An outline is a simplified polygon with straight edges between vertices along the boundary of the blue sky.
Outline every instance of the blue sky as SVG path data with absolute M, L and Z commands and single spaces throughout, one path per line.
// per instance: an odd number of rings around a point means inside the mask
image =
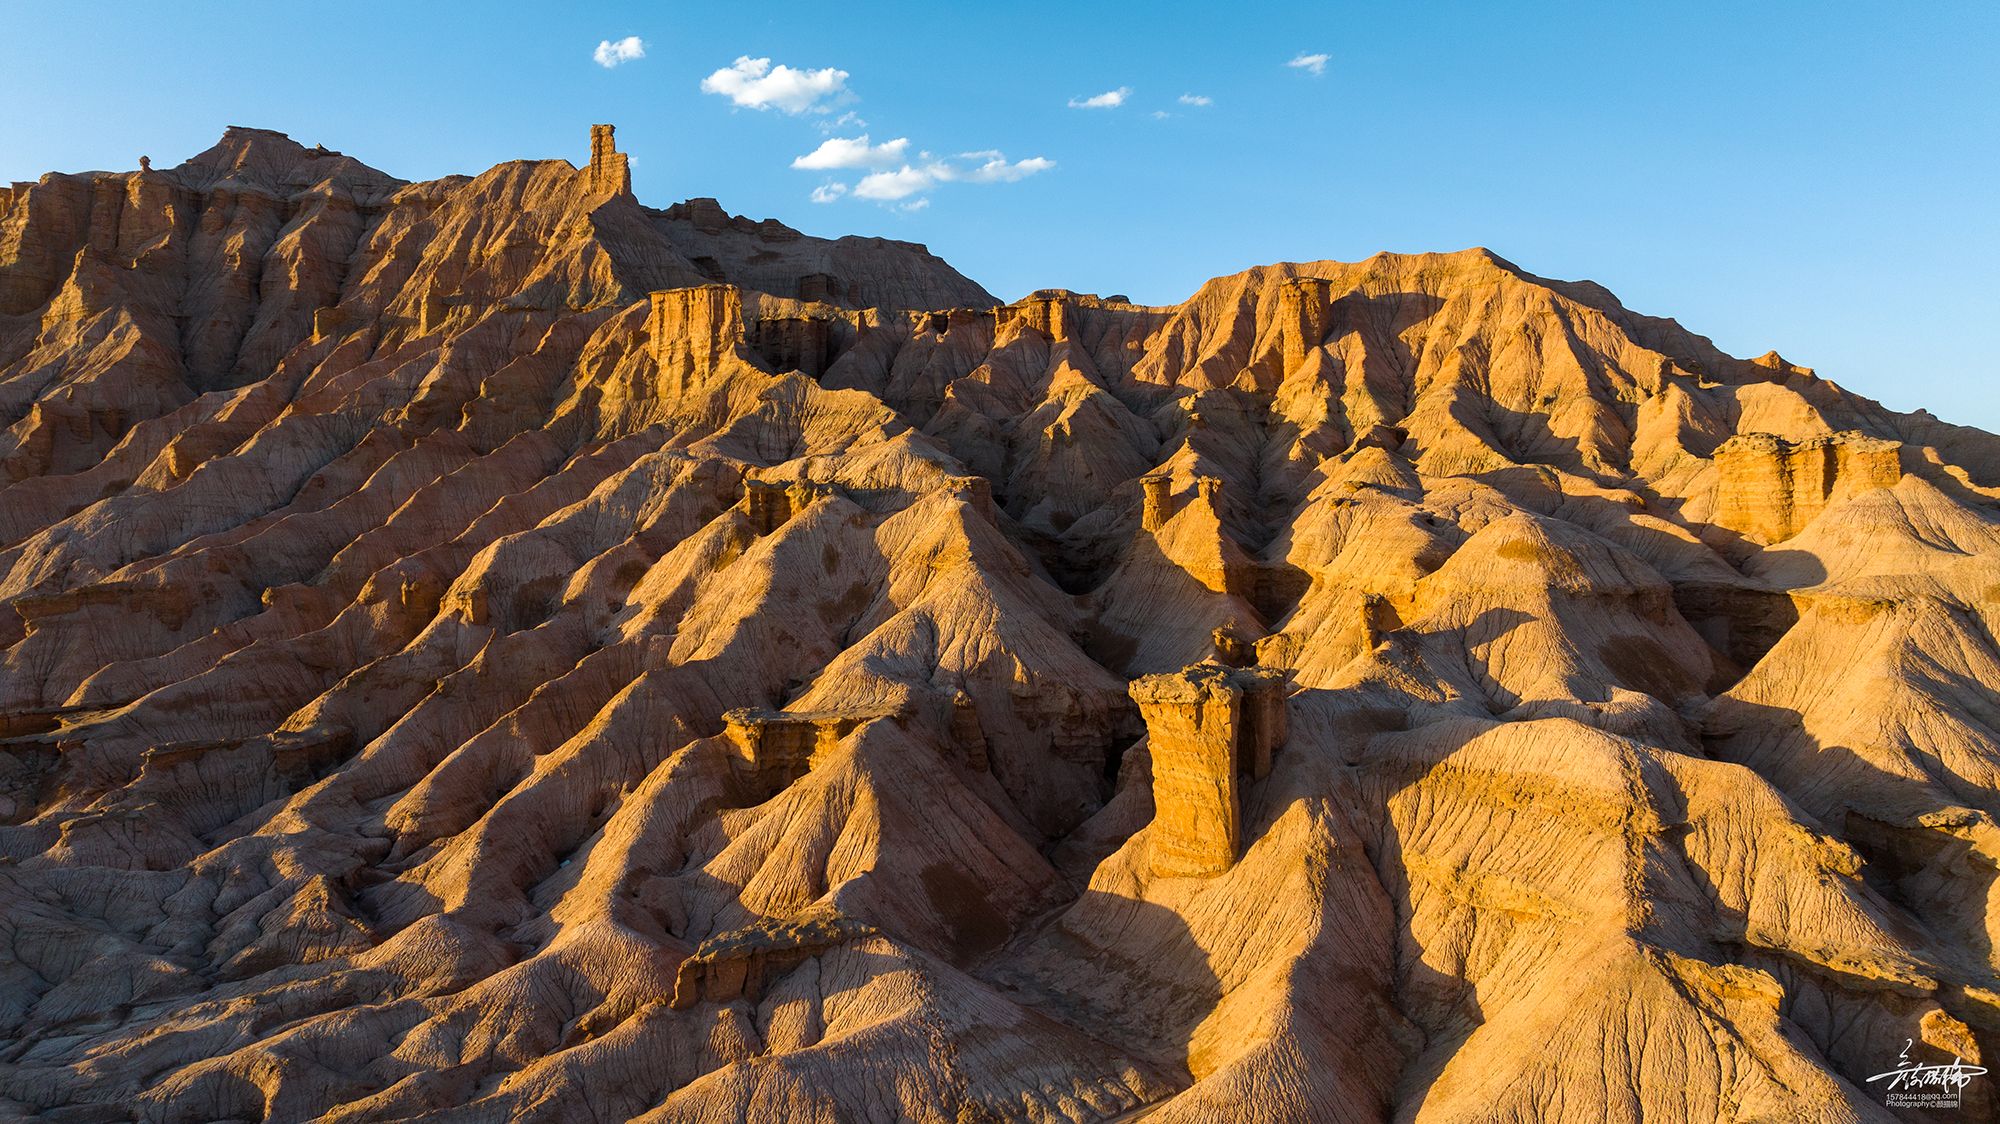
M 274 4 L 34 4 L 0 2 L 0 72 L 8 75 L 8 111 L 0 116 L 0 179 L 184 160 L 234 122 L 278 129 L 415 180 L 527 157 L 586 158 L 588 123 L 616 122 L 640 198 L 658 207 L 697 194 L 819 235 L 876 234 L 922 242 L 1004 298 L 1055 285 L 1161 303 L 1182 299 L 1207 278 L 1258 263 L 1485 246 L 1541 275 L 1598 280 L 1638 311 L 1674 317 L 1739 356 L 1773 349 L 1890 405 L 2000 430 L 2000 63 L 2000 5 L 1368 3 L 1278 4 L 682 4 L 365 4 L 334 9 Z M 867 166 L 794 168 L 826 142 L 867 135 Z M 865 155 L 850 143 L 807 163 L 856 165 Z

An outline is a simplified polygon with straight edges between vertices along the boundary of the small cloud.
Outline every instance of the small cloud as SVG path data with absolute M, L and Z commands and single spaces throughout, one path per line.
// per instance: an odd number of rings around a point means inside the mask
M 1164 120 L 1169 118 L 1173 115 L 1164 110 L 1154 110 L 1151 115 L 1155 120 Z
M 743 56 L 727 67 L 719 69 L 703 80 L 700 87 L 703 92 L 727 96 L 736 106 L 760 110 L 775 108 L 789 115 L 828 111 L 817 103 L 843 92 L 849 73 L 835 68 L 800 70 L 780 64 L 773 66 L 770 59 Z
M 1302 52 L 1284 65 L 1288 67 L 1305 70 L 1315 76 L 1323 75 L 1326 65 L 1330 60 L 1330 55 L 1323 53 L 1306 53 Z
M 972 183 L 1016 182 L 1026 177 L 1055 167 L 1055 161 L 1040 157 L 1027 158 L 1010 164 L 999 153 L 993 153 L 986 161 L 977 167 L 956 177 Z
M 895 203 L 921 195 L 942 184 L 955 182 L 977 184 L 1015 182 L 1055 167 L 1055 161 L 1039 156 L 1011 162 L 997 151 L 968 154 L 981 162 L 969 168 L 946 160 L 927 160 L 920 164 L 905 164 L 898 169 L 878 171 L 863 177 L 852 189 L 853 197 L 886 203 Z M 917 209 L 921 201 L 904 204 L 901 210 Z
M 906 213 L 911 213 L 922 210 L 930 205 L 930 198 L 918 198 L 900 205 L 896 209 Z
M 790 165 L 795 169 L 824 170 L 888 167 L 904 161 L 908 140 L 901 138 L 871 146 L 867 133 L 855 138 L 829 138 L 812 152 L 794 159 Z
M 1212 98 L 1208 96 L 1185 93 L 1179 96 L 1178 101 L 1181 105 L 1200 107 L 1212 106 Z
M 1071 108 L 1114 108 L 1123 104 L 1132 92 L 1130 87 L 1120 87 L 1116 89 L 1085 98 L 1070 98 L 1067 104 Z
M 636 60 L 645 57 L 645 44 L 639 36 L 629 36 L 616 41 L 608 40 L 601 41 L 594 50 L 592 57 L 597 64 L 607 69 L 613 68 L 625 62 Z
M 838 182 L 821 185 L 811 192 L 810 198 L 813 203 L 820 204 L 832 203 L 847 193 L 848 189 L 846 185 Z
M 895 171 L 879 171 L 863 177 L 853 188 L 854 197 L 879 201 L 897 201 L 928 190 L 948 178 L 942 165 L 931 165 L 921 168 L 906 165 Z

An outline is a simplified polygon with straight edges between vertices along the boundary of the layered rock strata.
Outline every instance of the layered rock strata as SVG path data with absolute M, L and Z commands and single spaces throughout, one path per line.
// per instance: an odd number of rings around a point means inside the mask
M 1236 861 L 1242 842 L 1241 787 L 1268 776 L 1273 751 L 1286 740 L 1285 684 L 1282 670 L 1199 664 L 1175 674 L 1150 675 L 1134 681 L 1129 690 L 1147 725 L 1154 811 L 1153 871 L 1158 877 L 1209 876 L 1225 871 Z

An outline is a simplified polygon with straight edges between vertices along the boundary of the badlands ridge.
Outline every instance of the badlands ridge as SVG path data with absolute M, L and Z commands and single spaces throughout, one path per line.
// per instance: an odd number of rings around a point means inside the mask
M 811 237 L 695 199 L 659 211 L 637 202 L 608 126 L 596 129 L 589 164 L 531 160 L 420 184 L 250 128 L 172 170 L 50 175 L 0 192 L 0 1119 L 218 1121 L 1844 1121 L 1932 1118 L 1884 1105 L 1883 1070 L 2000 1055 L 2000 437 L 1866 401 L 1772 354 L 1746 362 L 1589 284 L 1540 279 L 1484 250 L 1267 266 L 1216 279 L 1170 308 L 1050 289 L 1005 305 L 916 244 Z M 1994 1079 L 1973 1078 L 1951 1120 L 1991 1118 Z

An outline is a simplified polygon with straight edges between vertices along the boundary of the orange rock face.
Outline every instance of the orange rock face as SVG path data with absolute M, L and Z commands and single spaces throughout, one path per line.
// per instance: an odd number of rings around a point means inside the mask
M 1226 871 L 1236 861 L 1241 841 L 1242 787 L 1269 775 L 1272 751 L 1286 739 L 1284 673 L 1270 669 L 1229 670 L 1215 664 L 1195 665 L 1181 673 L 1148 676 L 1134 681 L 1129 690 L 1147 725 L 1154 810 L 1153 871 L 1156 877 L 1203 876 Z
M 1850 432 L 1792 442 L 1768 433 L 1738 434 L 1717 449 L 1714 457 L 1719 476 L 1715 524 L 1752 536 L 1761 543 L 1771 543 L 1792 537 L 1813 521 L 1831 501 L 1862 491 L 1894 487 L 1901 477 L 1898 442 Z
M 2000 1045 L 2000 438 L 1878 406 L 1773 355 L 1745 362 L 1588 284 L 1541 279 L 1483 250 L 1268 266 L 1217 279 L 1171 308 L 1049 289 L 1006 305 L 915 244 L 806 235 L 699 200 L 643 206 L 606 125 L 584 167 L 544 160 L 418 184 L 249 128 L 177 168 L 46 176 L 0 194 L 0 1117 L 72 1120 L 1833 1121 L 1943 1118 L 1892 1103 L 1877 1075 L 1911 1061 L 1984 1065 Z M 1972 1077 L 1951 1120 L 1993 1114 L 1991 1082 Z

